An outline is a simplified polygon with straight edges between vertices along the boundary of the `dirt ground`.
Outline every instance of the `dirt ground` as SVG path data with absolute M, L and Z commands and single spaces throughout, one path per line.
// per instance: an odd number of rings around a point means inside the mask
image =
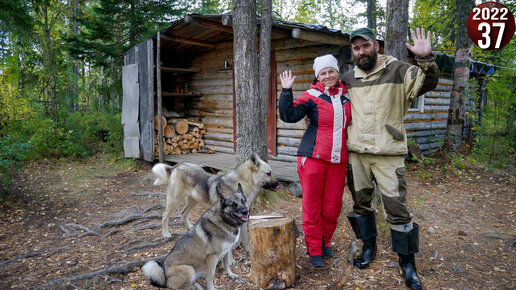
M 161 236 L 160 217 L 163 210 L 165 186 L 153 186 L 149 163 L 112 162 L 105 155 L 97 155 L 89 159 L 76 162 L 43 161 L 24 165 L 11 186 L 0 188 L 11 197 L 0 204 L 0 289 L 38 288 L 57 279 L 85 274 L 135 261 L 166 254 L 185 231 L 177 218 L 171 221 L 172 240 L 164 241 Z M 491 171 L 468 165 L 458 168 L 451 165 L 435 164 L 423 170 L 415 164 L 408 164 L 408 202 L 415 215 L 414 219 L 420 226 L 420 251 L 416 256 L 419 275 L 426 289 L 516 289 L 516 184 L 514 167 L 508 171 Z M 309 266 L 303 237 L 298 237 L 296 248 L 297 278 L 293 289 L 335 289 L 339 283 L 342 289 L 404 289 L 404 284 L 397 265 L 397 256 L 391 251 L 389 227 L 383 218 L 383 209 L 379 206 L 377 210 L 379 254 L 370 268 L 363 270 L 354 269 L 347 261 L 351 243 L 355 239 L 344 213 L 341 217 L 333 242 L 336 256 L 326 261 L 327 268 L 315 270 Z M 139 267 L 129 267 L 128 272 L 97 276 L 92 278 L 53 284 L 48 289 L 151 289 Z M 231 270 L 241 278 L 232 281 L 223 274 L 216 274 L 215 285 L 220 289 L 258 289 L 251 281 L 249 256 L 239 246 L 234 253 L 237 262 Z M 290 216 L 301 224 L 301 200 L 284 193 L 279 197 L 268 192 L 268 201 L 254 207 L 252 214 L 280 213 Z M 347 188 L 344 198 L 343 213 L 351 209 L 351 200 Z M 117 221 L 133 216 L 138 219 L 116 226 L 106 222 Z M 198 207 L 191 216 L 194 221 L 202 212 Z M 197 282 L 205 288 L 205 280 L 201 278 Z

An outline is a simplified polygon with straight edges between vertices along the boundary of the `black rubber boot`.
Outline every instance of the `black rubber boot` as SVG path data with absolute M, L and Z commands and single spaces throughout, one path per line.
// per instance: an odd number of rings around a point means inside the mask
M 321 247 L 323 257 L 327 258 L 331 258 L 334 257 L 334 252 L 331 246 L 326 247 L 325 244 L 325 239 L 323 235 L 322 247 L 322 249 Z
M 367 268 L 375 257 L 377 252 L 376 239 L 377 233 L 376 228 L 375 217 L 374 213 L 366 216 L 358 216 L 353 213 L 347 215 L 349 221 L 355 233 L 357 238 L 363 241 L 362 253 L 359 257 L 354 260 L 353 265 L 359 269 L 363 269 Z
M 310 265 L 314 268 L 320 268 L 324 266 L 325 265 L 323 259 L 322 255 L 318 255 L 320 256 L 310 256 L 309 261 L 310 261 Z
M 419 250 L 418 246 L 419 242 L 419 227 L 417 223 L 413 223 L 413 229 L 409 232 L 399 232 L 391 228 L 392 244 L 394 252 L 398 253 L 400 267 L 401 267 L 406 286 L 410 289 L 422 289 L 422 284 L 418 276 L 415 262 L 415 258 L 414 254 L 418 252 Z

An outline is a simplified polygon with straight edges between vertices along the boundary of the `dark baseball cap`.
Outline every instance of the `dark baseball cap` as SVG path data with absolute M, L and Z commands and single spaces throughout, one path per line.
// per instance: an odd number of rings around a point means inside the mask
M 370 28 L 364 27 L 365 28 L 360 28 L 351 32 L 350 36 L 350 40 L 351 42 L 357 37 L 361 37 L 367 40 L 376 40 L 376 36 L 374 32 Z

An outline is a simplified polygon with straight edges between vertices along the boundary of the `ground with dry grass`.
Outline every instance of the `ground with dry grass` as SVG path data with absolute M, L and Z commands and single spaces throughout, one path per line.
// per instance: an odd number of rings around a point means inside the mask
M 79 162 L 43 161 L 25 165 L 10 186 L 2 186 L 4 199 L 0 206 L 0 288 L 37 288 L 52 282 L 48 288 L 67 289 L 79 288 L 84 289 L 150 289 L 138 266 L 128 263 L 166 254 L 185 231 L 177 217 L 171 220 L 172 239 L 165 241 L 161 238 L 160 217 L 163 207 L 165 186 L 152 186 L 153 178 L 150 174 L 150 165 L 125 162 L 113 162 L 106 156 L 99 155 Z M 458 166 L 444 159 L 424 167 L 413 164 L 408 165 L 409 203 L 420 226 L 420 252 L 416 256 L 419 273 L 426 289 L 516 289 L 516 184 L 514 170 L 496 171 L 481 169 L 475 164 L 465 162 Z M 297 279 L 293 289 L 334 289 L 338 284 L 344 289 L 403 289 L 403 281 L 399 273 L 396 256 L 391 250 L 389 229 L 386 222 L 379 222 L 379 254 L 370 269 L 360 270 L 351 267 L 347 261 L 351 243 L 355 238 L 343 213 L 333 241 L 336 254 L 334 258 L 326 261 L 327 267 L 316 270 L 309 268 L 303 236 L 297 239 Z M 268 193 L 261 203 L 253 208 L 253 214 L 278 213 L 292 216 L 300 225 L 301 217 L 301 200 L 284 193 L 278 196 Z M 241 279 L 230 280 L 224 274 L 216 275 L 215 284 L 219 289 L 256 289 L 251 280 L 249 256 L 239 247 L 234 253 L 238 263 L 231 268 Z M 55 283 L 59 279 L 92 273 L 118 267 L 119 273 L 101 273 L 86 279 Z M 342 213 L 351 210 L 351 199 L 346 189 Z M 382 208 L 378 206 L 377 220 L 383 221 Z M 198 207 L 192 214 L 195 219 L 202 213 Z M 204 287 L 206 282 L 201 277 L 198 284 Z

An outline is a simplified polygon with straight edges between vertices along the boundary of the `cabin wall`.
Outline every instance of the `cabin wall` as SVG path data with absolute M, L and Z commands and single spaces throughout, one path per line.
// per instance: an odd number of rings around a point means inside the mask
M 190 110 L 187 111 L 187 118 L 196 119 L 202 122 L 206 125 L 206 134 L 203 138 L 206 145 L 214 147 L 219 152 L 230 153 L 234 153 L 233 140 L 233 85 L 232 76 L 233 72 L 231 68 L 225 68 L 223 63 L 228 62 L 231 66 L 233 62 L 233 50 L 232 45 L 227 44 L 221 46 L 215 50 L 195 57 L 192 61 L 192 67 L 199 69 L 199 72 L 192 76 L 191 81 L 191 88 L 195 92 L 203 95 L 195 98 Z

